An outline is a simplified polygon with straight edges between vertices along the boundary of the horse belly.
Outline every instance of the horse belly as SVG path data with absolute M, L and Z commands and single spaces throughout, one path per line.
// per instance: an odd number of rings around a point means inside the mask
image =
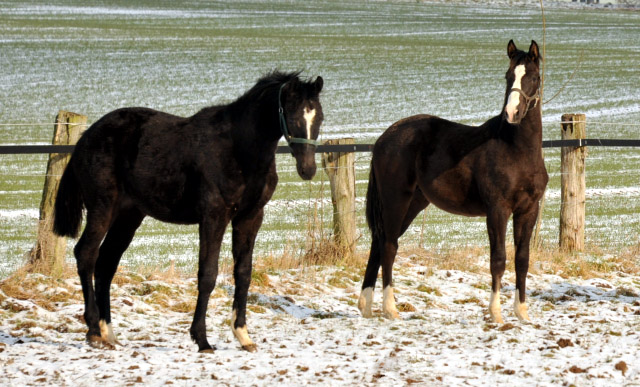
M 486 216 L 486 212 L 481 202 L 473 200 L 469 200 L 469 198 L 459 198 L 443 197 L 439 195 L 425 195 L 425 196 L 429 202 L 442 210 L 453 214 L 472 217 L 481 216 Z
M 134 175 L 132 179 L 127 186 L 126 190 L 128 195 L 132 197 L 137 206 L 147 215 L 159 220 L 166 222 L 182 224 L 193 224 L 199 222 L 200 218 L 199 193 L 199 182 L 194 181 L 186 176 L 160 177 L 161 176 L 149 177 L 142 177 Z
M 453 214 L 467 216 L 486 216 L 486 209 L 475 186 L 469 179 L 455 179 L 452 181 L 444 176 L 433 180 L 429 185 L 421 185 L 421 189 L 425 197 L 429 202 L 442 210 Z

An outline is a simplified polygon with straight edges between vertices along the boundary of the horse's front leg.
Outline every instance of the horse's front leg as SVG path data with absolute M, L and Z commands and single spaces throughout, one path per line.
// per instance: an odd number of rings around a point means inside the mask
M 487 214 L 487 227 L 490 244 L 490 269 L 492 277 L 492 288 L 489 309 L 489 313 L 493 322 L 498 323 L 503 323 L 501 312 L 500 297 L 501 283 L 506 264 L 506 255 L 505 244 L 506 228 L 508 220 L 510 214 L 508 210 L 501 208 L 494 208 Z
M 211 214 L 205 215 L 199 226 L 200 246 L 199 257 L 198 280 L 198 294 L 196 307 L 192 324 L 190 331 L 191 337 L 198 346 L 200 352 L 213 352 L 214 348 L 208 342 L 206 336 L 206 325 L 205 321 L 208 302 L 215 285 L 218 273 L 218 262 L 221 243 L 228 220 L 225 214 Z
M 529 259 L 530 241 L 539 210 L 538 202 L 528 211 L 521 214 L 514 214 L 513 223 L 514 228 L 515 258 L 516 284 L 516 289 L 514 299 L 514 310 L 516 315 L 520 321 L 530 321 L 528 314 L 528 308 L 526 302 L 526 280 L 529 264 Z
M 233 228 L 232 241 L 232 250 L 234 261 L 234 270 L 235 292 L 232 310 L 231 327 L 233 333 L 240 343 L 243 349 L 250 352 L 255 352 L 257 348 L 256 344 L 252 341 L 248 334 L 246 319 L 246 309 L 248 290 L 250 285 L 252 269 L 252 256 L 257 233 L 262 223 L 263 217 L 263 209 L 261 208 L 246 214 L 238 214 L 234 219 L 232 223 Z

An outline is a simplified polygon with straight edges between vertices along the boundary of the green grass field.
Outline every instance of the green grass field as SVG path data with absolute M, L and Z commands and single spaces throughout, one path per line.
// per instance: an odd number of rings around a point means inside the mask
M 254 84 L 259 77 L 272 69 L 303 70 L 306 77 L 322 75 L 326 82 L 322 97 L 325 119 L 321 138 L 355 137 L 358 143 L 371 143 L 394 121 L 413 114 L 427 113 L 470 124 L 479 124 L 499 112 L 504 94 L 504 74 L 507 65 L 506 46 L 509 39 L 525 50 L 532 38 L 542 44 L 542 23 L 539 7 L 508 7 L 395 2 L 281 1 L 193 1 L 186 4 L 164 1 L 113 2 L 91 7 L 79 1 L 63 1 L 53 5 L 14 1 L 0 3 L 0 144 L 45 144 L 51 141 L 54 117 L 59 109 L 86 114 L 91 122 L 119 106 L 146 106 L 180 115 L 192 115 L 204 106 L 231 102 Z M 545 98 L 559 91 L 579 64 L 579 70 L 557 98 L 544 106 L 544 139 L 559 139 L 562 113 L 586 113 L 589 138 L 640 138 L 640 77 L 640 12 L 601 10 L 547 8 Z M 587 162 L 587 245 L 609 255 L 639 242 L 640 218 L 640 148 L 599 148 L 591 147 Z M 326 176 L 321 170 L 310 184 L 299 179 L 290 155 L 278 156 L 279 186 L 268 208 L 257 245 L 258 255 L 304 252 L 311 239 L 329 235 L 332 212 Z M 0 172 L 0 279 L 22 264 L 25 254 L 33 247 L 46 160 L 46 155 L 1 155 Z M 196 228 L 163 224 L 147 219 L 122 261 L 128 265 L 164 265 L 172 259 L 187 271 L 194 267 L 198 246 Z M 486 245 L 484 219 L 456 217 L 430 207 L 425 217 L 419 215 L 401 244 L 419 244 L 432 249 Z M 547 149 L 545 154 L 551 179 L 544 212 L 542 235 L 545 246 L 557 243 L 559 207 L 559 149 Z M 359 249 L 367 250 L 369 237 L 363 213 L 370 155 L 356 154 L 359 234 Z M 223 255 L 228 258 L 230 237 L 226 236 Z

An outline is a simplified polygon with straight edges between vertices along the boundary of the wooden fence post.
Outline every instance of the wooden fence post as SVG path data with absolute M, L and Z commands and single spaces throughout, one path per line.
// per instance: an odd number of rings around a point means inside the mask
M 561 152 L 561 200 L 559 246 L 562 251 L 582 251 L 584 247 L 585 215 L 585 160 L 587 152 L 586 146 L 580 147 L 562 147 Z M 582 114 L 563 114 L 562 119 L 562 139 L 586 139 L 586 116 Z
M 30 257 L 31 263 L 38 263 L 51 272 L 62 269 L 65 259 L 67 239 L 54 234 L 52 230 L 54 205 L 61 176 L 71 156 L 66 153 L 52 153 L 49 158 L 45 178 L 42 198 L 40 208 L 40 213 L 36 246 L 32 249 Z M 52 145 L 75 145 L 87 126 L 87 116 L 59 110 L 56 120 Z
M 356 240 L 355 199 L 355 154 L 352 152 L 333 152 L 329 153 L 323 153 L 322 160 L 322 164 L 325 171 L 329 177 L 330 182 L 333 210 L 333 226 L 335 242 L 338 246 L 344 248 L 351 256 L 355 251 Z M 324 145 L 355 144 L 354 138 L 344 138 L 346 139 L 328 140 Z

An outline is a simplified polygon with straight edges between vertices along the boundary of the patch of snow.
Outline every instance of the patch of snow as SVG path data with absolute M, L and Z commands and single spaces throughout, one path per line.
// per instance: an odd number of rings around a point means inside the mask
M 78 298 L 56 304 L 56 311 L 46 311 L 29 300 L 17 300 L 0 293 L 0 379 L 10 385 L 59 385 L 98 386 L 137 383 L 158 386 L 168 383 L 182 385 L 352 385 L 405 384 L 437 385 L 631 385 L 640 383 L 640 368 L 636 363 L 640 344 L 640 315 L 639 277 L 622 273 L 605 278 L 565 279 L 555 275 L 529 275 L 528 302 L 532 324 L 521 324 L 513 314 L 513 274 L 506 273 L 501 297 L 505 324 L 490 324 L 487 311 L 490 279 L 488 275 L 442 269 L 428 276 L 428 267 L 410 257 L 398 257 L 394 272 L 395 294 L 401 319 L 393 322 L 382 318 L 380 284 L 374 293 L 373 319 L 362 319 L 356 306 L 360 277 L 337 268 L 312 267 L 269 274 L 269 285 L 249 293 L 248 332 L 259 348 L 255 354 L 242 351 L 228 326 L 234 288 L 227 277 L 212 295 L 207 318 L 209 340 L 218 347 L 214 354 L 199 354 L 188 336 L 193 313 L 176 312 L 147 301 L 155 295 L 141 289 L 170 288 L 172 302 L 194 302 L 196 279 L 119 284 L 112 289 L 112 311 L 114 331 L 122 345 L 115 350 L 96 350 L 84 343 L 85 327 L 81 320 L 83 305 Z M 63 283 L 79 293 L 79 282 L 75 279 Z M 61 293 L 55 284 L 44 293 Z

